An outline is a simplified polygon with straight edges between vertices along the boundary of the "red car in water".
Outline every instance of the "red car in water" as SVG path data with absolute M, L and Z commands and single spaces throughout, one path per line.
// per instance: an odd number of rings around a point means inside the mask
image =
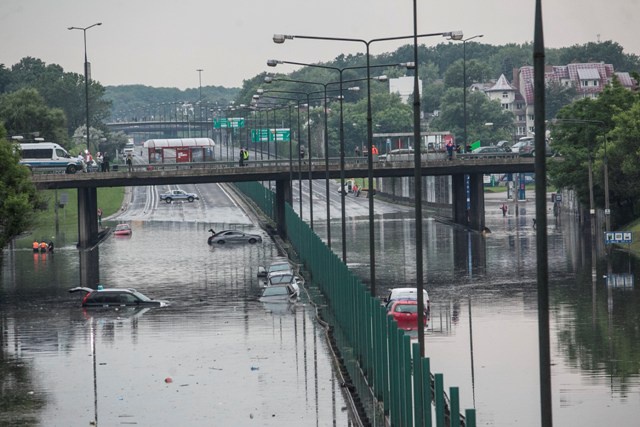
M 399 328 L 406 330 L 414 330 L 418 328 L 418 305 L 416 300 L 395 300 L 390 303 L 388 307 L 388 315 L 393 317 L 396 321 Z M 427 319 L 428 315 L 426 312 L 423 318 L 425 327 L 427 324 Z

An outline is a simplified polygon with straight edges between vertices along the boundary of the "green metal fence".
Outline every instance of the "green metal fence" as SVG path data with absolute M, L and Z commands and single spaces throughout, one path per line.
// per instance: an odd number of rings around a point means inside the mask
M 358 363 L 344 363 L 349 375 L 353 378 L 363 373 L 371 391 L 379 402 L 391 426 L 410 427 L 414 426 L 457 427 L 462 426 L 475 427 L 475 409 L 466 409 L 464 418 L 459 411 L 459 388 L 450 386 L 448 400 L 445 392 L 443 374 L 431 374 L 430 359 L 420 357 L 419 343 L 411 343 L 410 338 L 387 313 L 381 304 L 339 258 L 287 204 L 285 211 L 287 234 L 301 261 L 312 276 L 312 282 L 318 286 L 326 299 L 333 318 L 344 339 L 337 341 L 342 353 L 347 353 Z M 237 183 L 236 186 L 255 202 L 263 212 L 275 221 L 275 194 L 258 183 Z

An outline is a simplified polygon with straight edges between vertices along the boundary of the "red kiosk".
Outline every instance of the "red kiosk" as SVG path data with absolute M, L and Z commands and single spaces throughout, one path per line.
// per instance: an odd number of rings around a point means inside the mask
M 153 139 L 145 141 L 143 146 L 148 150 L 149 164 L 169 164 L 193 162 L 206 162 L 215 160 L 215 142 L 209 138 L 184 138 L 182 139 Z

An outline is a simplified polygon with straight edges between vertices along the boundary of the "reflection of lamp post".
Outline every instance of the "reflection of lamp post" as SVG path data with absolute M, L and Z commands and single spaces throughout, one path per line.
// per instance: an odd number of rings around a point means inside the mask
M 86 36 L 86 31 L 95 26 L 99 26 L 103 24 L 100 22 L 94 24 L 87 27 L 68 27 L 68 30 L 82 30 L 84 38 L 84 67 L 85 89 L 86 116 L 86 128 L 87 150 L 91 151 L 90 142 L 90 130 L 89 97 L 89 92 L 90 66 L 87 59 Z
M 407 36 L 402 36 L 372 39 L 368 40 L 353 38 L 344 38 L 317 36 L 294 35 L 274 34 L 273 39 L 274 43 L 280 44 L 284 43 L 287 39 L 291 40 L 295 38 L 317 40 L 334 41 L 355 42 L 364 44 L 366 49 L 367 113 L 368 172 L 369 212 L 369 228 L 370 270 L 370 292 L 373 297 L 376 293 L 375 268 L 375 248 L 373 216 L 374 211 L 373 192 L 373 172 L 372 141 L 373 137 L 372 122 L 372 118 L 370 77 L 370 45 L 375 42 L 385 41 L 389 41 L 439 35 L 449 37 L 455 40 L 462 38 L 462 32 L 448 32 L 446 33 L 437 33 Z

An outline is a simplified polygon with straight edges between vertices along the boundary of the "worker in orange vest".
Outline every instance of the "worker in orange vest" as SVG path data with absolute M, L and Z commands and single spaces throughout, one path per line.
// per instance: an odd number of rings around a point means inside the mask
M 43 252 L 47 252 L 48 246 L 48 245 L 45 241 L 41 242 L 39 246 L 40 246 L 40 251 Z
M 379 153 L 379 152 L 376 146 L 374 145 L 373 144 L 371 151 L 372 151 L 372 155 L 378 155 Z
M 39 244 L 37 240 L 34 240 L 32 247 L 33 248 L 33 252 L 39 252 Z

